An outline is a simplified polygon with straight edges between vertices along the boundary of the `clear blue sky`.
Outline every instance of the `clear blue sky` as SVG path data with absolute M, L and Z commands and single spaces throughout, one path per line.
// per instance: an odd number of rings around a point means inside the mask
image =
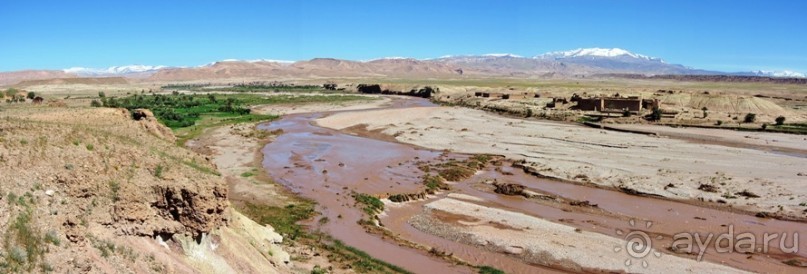
M 584 1 L 447 1 L 425 0 L 390 1 L 385 0 L 241 1 L 76 1 L 0 0 L 0 71 L 27 69 L 59 69 L 77 66 L 90 67 L 137 64 L 179 66 L 193 66 L 227 58 L 301 60 L 317 57 L 328 57 L 361 60 L 390 56 L 429 58 L 445 55 L 507 53 L 531 56 L 550 51 L 589 47 L 617 47 L 698 68 L 737 71 L 756 69 L 807 71 L 807 1 L 658 1 L 654 0 Z

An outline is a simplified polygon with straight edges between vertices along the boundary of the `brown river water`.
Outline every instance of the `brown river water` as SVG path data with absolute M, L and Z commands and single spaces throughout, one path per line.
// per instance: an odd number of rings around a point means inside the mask
M 442 152 L 415 147 L 410 145 L 356 136 L 317 126 L 314 121 L 331 113 L 306 113 L 289 115 L 277 121 L 261 125 L 259 129 L 272 130 L 282 129 L 284 133 L 263 148 L 263 165 L 273 178 L 295 192 L 318 203 L 318 209 L 329 221 L 318 228 L 345 243 L 360 249 L 375 257 L 417 273 L 476 273 L 475 269 L 455 265 L 430 255 L 426 251 L 402 246 L 391 240 L 369 233 L 357 223 L 364 215 L 351 196 L 351 191 L 383 196 L 389 193 L 405 193 L 418 192 L 423 189 L 417 162 L 439 160 Z M 672 243 L 672 235 L 682 232 L 723 233 L 732 225 L 735 233 L 752 232 L 760 241 L 764 232 L 786 233 L 792 237 L 793 233 L 806 234 L 807 224 L 762 218 L 680 202 L 630 195 L 620 192 L 536 177 L 505 165 L 501 172 L 489 168 L 468 179 L 453 185 L 452 193 L 461 193 L 485 199 L 485 205 L 509 210 L 572 226 L 584 230 L 622 238 L 616 231 L 630 231 L 638 228 L 629 224 L 632 218 L 637 224 L 654 223 L 650 228 L 640 227 L 651 236 L 663 238 L 653 243 L 655 248 L 674 256 L 663 248 Z M 406 220 L 421 212 L 422 204 L 444 197 L 444 193 L 423 201 L 412 202 L 389 207 L 381 219 L 386 228 L 407 240 L 444 251 L 474 265 L 491 265 L 510 273 L 560 272 L 546 267 L 528 264 L 514 257 L 455 242 L 422 232 L 408 224 Z M 801 240 L 797 255 L 785 254 L 774 248 L 766 254 L 750 254 L 706 252 L 704 260 L 721 263 L 744 270 L 774 273 L 797 272 L 801 269 L 781 264 L 783 260 L 795 257 L 807 257 L 807 246 Z M 533 191 L 559 197 L 566 200 L 587 201 L 598 206 L 595 210 L 584 210 L 561 203 L 543 203 L 517 196 L 504 196 L 494 193 L 479 182 L 495 178 L 500 182 L 520 183 Z M 424 99 L 395 98 L 389 108 L 399 108 L 434 105 Z M 457 154 L 449 157 L 465 157 Z

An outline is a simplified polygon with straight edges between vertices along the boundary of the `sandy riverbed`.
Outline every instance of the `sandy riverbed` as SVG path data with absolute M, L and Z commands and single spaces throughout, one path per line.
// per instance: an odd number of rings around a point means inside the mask
M 502 154 L 515 159 L 525 159 L 543 175 L 612 187 L 622 187 L 675 199 L 708 201 L 723 203 L 751 211 L 764 211 L 802 220 L 807 214 L 802 203 L 807 202 L 807 158 L 796 157 L 754 149 L 695 143 L 674 139 L 607 131 L 574 125 L 544 121 L 507 118 L 477 110 L 453 107 L 390 109 L 335 114 L 318 120 L 319 125 L 336 129 L 342 129 L 366 124 L 368 130 L 382 130 L 399 141 L 438 150 L 447 149 L 458 152 Z M 756 194 L 761 198 L 744 197 L 737 194 L 744 190 Z M 702 185 L 713 186 L 714 192 L 703 191 Z M 807 148 L 807 141 L 800 142 Z M 789 141 L 799 143 L 798 139 Z

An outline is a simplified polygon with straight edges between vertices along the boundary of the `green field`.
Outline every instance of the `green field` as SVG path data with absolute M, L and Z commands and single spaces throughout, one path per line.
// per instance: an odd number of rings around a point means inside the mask
M 277 116 L 252 113 L 250 107 L 258 105 L 345 102 L 345 101 L 368 100 L 373 98 L 355 95 L 276 95 L 268 96 L 256 94 L 210 94 L 198 95 L 182 94 L 176 93 L 170 94 L 136 95 L 119 98 L 104 98 L 99 102 L 93 103 L 97 106 L 126 108 L 130 110 L 139 109 L 150 109 L 159 121 L 172 129 L 179 138 L 178 142 L 181 144 L 200 135 L 205 129 L 220 126 L 247 122 L 268 121 L 278 118 Z

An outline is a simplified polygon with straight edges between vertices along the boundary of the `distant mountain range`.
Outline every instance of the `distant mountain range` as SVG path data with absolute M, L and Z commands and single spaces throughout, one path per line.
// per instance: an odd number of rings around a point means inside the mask
M 141 65 L 119 66 L 101 69 L 76 67 L 58 71 L 25 71 L 0 73 L 0 85 L 12 84 L 24 80 L 47 79 L 43 77 L 120 77 L 167 81 L 176 81 L 233 78 L 244 78 L 327 77 L 425 77 L 434 78 L 480 76 L 496 76 L 541 78 L 584 77 L 598 75 L 633 74 L 649 76 L 658 75 L 717 75 L 804 78 L 805 74 L 789 71 L 781 71 L 725 72 L 696 69 L 677 64 L 670 64 L 659 58 L 639 54 L 617 48 L 582 48 L 574 50 L 551 52 L 531 57 L 525 57 L 512 54 L 495 54 L 460 56 L 445 56 L 438 58 L 421 60 L 401 57 L 391 57 L 365 61 L 355 61 L 326 58 L 317 58 L 305 61 L 289 61 L 262 59 L 252 60 L 239 60 L 229 59 L 194 67 L 174 67 Z

